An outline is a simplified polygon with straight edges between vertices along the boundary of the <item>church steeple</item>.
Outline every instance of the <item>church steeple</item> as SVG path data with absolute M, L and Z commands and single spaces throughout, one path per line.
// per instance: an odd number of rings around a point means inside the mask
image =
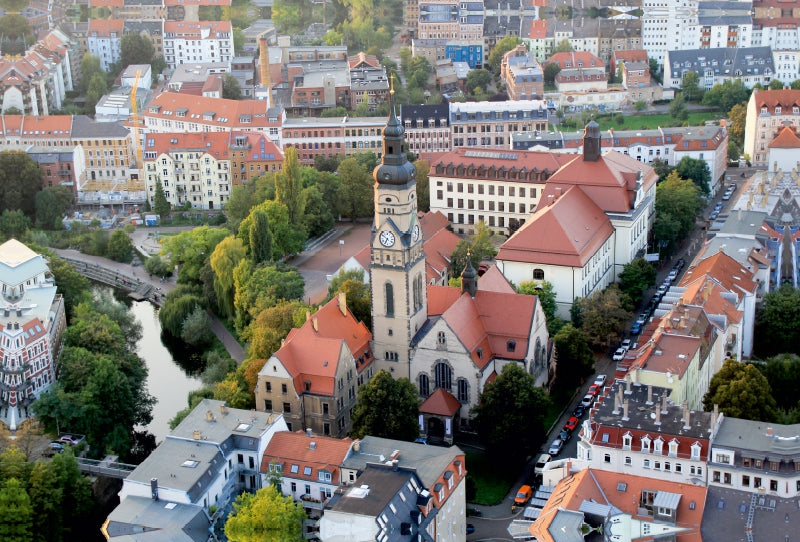
M 390 94 L 390 114 L 383 132 L 383 152 L 380 165 L 373 170 L 375 209 L 371 248 L 370 281 L 373 329 L 373 349 L 378 369 L 388 369 L 396 378 L 409 376 L 412 340 L 427 318 L 426 268 L 422 232 L 417 213 L 415 167 L 408 159 L 405 152 L 404 128 L 395 112 L 393 78 Z
M 601 155 L 601 135 L 598 123 L 592 120 L 585 126 L 583 157 L 584 161 L 597 161 Z
M 461 288 L 462 292 L 467 292 L 470 296 L 474 298 L 477 287 L 478 275 L 472 264 L 470 251 L 468 249 L 467 256 L 467 263 L 461 275 Z

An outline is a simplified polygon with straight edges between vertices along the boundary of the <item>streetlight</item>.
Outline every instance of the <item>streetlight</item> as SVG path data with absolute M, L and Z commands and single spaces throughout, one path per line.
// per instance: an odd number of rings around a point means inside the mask
M 339 240 L 340 258 L 342 255 L 342 247 L 344 244 L 344 240 Z

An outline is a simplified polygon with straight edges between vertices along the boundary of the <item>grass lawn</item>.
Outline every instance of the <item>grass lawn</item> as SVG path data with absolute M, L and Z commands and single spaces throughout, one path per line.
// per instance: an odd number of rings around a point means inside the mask
M 508 472 L 508 469 L 496 464 L 490 463 L 484 454 L 474 453 L 466 453 L 466 463 L 469 477 L 475 482 L 476 494 L 473 504 L 488 505 L 497 505 L 506 496 L 517 477 L 518 472 Z
M 636 115 L 624 116 L 624 123 L 620 125 L 609 117 L 601 117 L 596 120 L 600 126 L 601 130 L 607 130 L 611 128 L 619 130 L 655 129 L 659 127 L 670 127 L 676 124 L 677 121 L 667 114 L 657 114 L 655 115 Z M 689 114 L 688 123 L 689 126 L 698 126 L 702 125 L 709 120 L 717 120 L 721 114 L 717 112 L 695 112 Z

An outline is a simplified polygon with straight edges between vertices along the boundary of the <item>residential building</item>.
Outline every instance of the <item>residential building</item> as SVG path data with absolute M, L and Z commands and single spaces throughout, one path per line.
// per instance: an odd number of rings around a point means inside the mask
M 400 117 L 405 129 L 408 146 L 408 150 L 412 152 L 419 158 L 429 158 L 431 155 L 449 151 L 451 140 L 449 121 L 449 104 L 440 104 L 438 105 L 414 105 L 400 106 Z
M 582 540 L 585 532 L 600 532 L 615 540 L 643 540 L 664 538 L 686 542 L 702 542 L 701 525 L 706 502 L 707 488 L 683 483 L 677 483 L 643 476 L 627 475 L 623 478 L 617 473 L 588 468 L 568 476 L 559 482 L 535 521 L 527 525 L 520 521 L 519 536 L 532 535 L 540 542 L 557 542 L 563 540 Z
M 344 489 L 331 500 L 320 522 L 319 538 L 324 542 L 339 542 L 381 540 L 390 541 L 410 538 L 424 542 L 432 542 L 435 538 L 434 522 L 438 512 L 431 494 L 421 489 L 419 479 L 412 469 L 400 468 L 379 464 L 370 464 L 358 480 L 360 486 Z M 463 536 L 453 540 L 465 540 Z
M 503 234 L 513 233 L 533 212 L 545 187 L 546 180 L 571 159 L 567 154 L 523 151 L 474 150 L 456 147 L 453 151 L 433 157 L 429 174 L 430 209 L 447 216 L 455 232 L 473 234 L 477 223 L 482 222 L 494 231 Z
M 270 172 L 281 172 L 283 164 L 284 157 L 280 150 L 271 140 L 262 134 L 254 132 L 231 132 L 229 142 L 229 154 L 231 162 L 232 180 L 232 186 L 244 184 L 257 177 Z
M 134 64 L 126 67 L 120 74 L 120 83 L 122 87 L 132 88 L 135 86 L 140 92 L 147 92 L 152 85 L 152 72 L 150 64 Z
M 427 59 L 431 66 L 437 66 L 440 61 L 451 60 L 446 57 L 446 46 L 449 40 L 438 38 L 428 38 L 426 39 L 416 38 L 412 40 L 411 48 L 413 57 L 421 56 Z
M 166 85 L 170 90 L 180 93 L 196 95 L 202 95 L 202 90 L 207 81 L 212 75 L 230 73 L 231 67 L 230 62 L 200 62 L 189 64 L 183 64 L 176 66 Z
M 578 459 L 588 461 L 590 468 L 620 475 L 655 478 L 664 482 L 705 485 L 708 479 L 706 468 L 712 442 L 723 418 L 721 414 L 704 412 L 670 398 L 671 389 L 632 381 L 629 374 L 625 380 L 617 380 L 603 390 L 601 397 L 592 409 L 590 419 L 584 422 L 577 448 Z
M 699 77 L 699 87 L 709 91 L 714 85 L 739 78 L 747 88 L 753 88 L 757 83 L 766 88 L 775 75 L 771 48 L 767 46 L 760 47 L 736 48 L 690 49 L 675 51 L 668 51 L 665 56 L 663 85 L 679 88 L 686 72 L 695 72 Z
M 497 257 L 498 265 L 505 276 L 515 284 L 529 280 L 546 280 L 554 284 L 559 314 L 565 315 L 576 297 L 585 297 L 615 281 L 625 265 L 644 253 L 654 218 L 655 187 L 657 176 L 651 167 L 615 151 L 601 152 L 601 136 L 598 124 L 592 121 L 586 127 L 582 154 L 565 164 L 548 179 L 535 212 L 519 230 L 501 246 Z
M 353 444 L 350 453 L 341 465 L 341 475 L 345 485 L 357 488 L 366 485 L 375 488 L 375 484 L 365 483 L 364 475 L 377 466 L 384 466 L 391 470 L 396 468 L 398 472 L 412 472 L 416 477 L 415 491 L 425 497 L 430 496 L 430 501 L 425 501 L 429 506 L 422 506 L 423 514 L 431 525 L 426 530 L 430 540 L 451 540 L 464 542 L 465 538 L 466 508 L 466 472 L 465 453 L 456 446 L 449 447 L 427 446 L 423 444 L 367 436 Z M 330 513 L 337 510 L 335 501 L 325 512 L 320 530 L 324 541 L 326 533 L 342 535 L 342 540 L 355 540 L 346 532 L 336 532 L 336 527 L 341 525 L 337 515 Z M 326 527 L 326 522 L 331 527 L 329 532 Z M 413 499 L 407 499 L 413 504 Z
M 244 38 L 242 49 L 243 54 L 258 54 L 261 40 L 263 39 L 268 43 L 275 43 L 277 36 L 277 32 L 275 28 L 274 23 L 271 19 L 258 19 L 250 26 L 242 30 Z
M 84 22 L 64 21 L 51 31 L 63 37 L 63 41 L 68 44 L 71 63 L 70 68 L 73 88 L 77 88 L 81 80 L 81 71 L 80 64 L 77 60 L 82 58 L 88 51 L 88 32 L 89 22 Z M 71 59 L 75 59 L 74 63 Z
M 257 57 L 243 55 L 233 57 L 231 61 L 231 74 L 237 81 L 241 90 L 242 97 L 246 99 L 263 99 L 256 95 L 256 88 L 260 86 L 256 77 Z
M 343 46 L 291 46 L 288 39 L 279 38 L 277 45 L 268 47 L 269 63 L 269 78 L 274 91 L 276 104 L 281 105 L 291 114 L 301 116 L 319 116 L 323 110 L 339 106 L 351 109 L 350 82 L 347 48 Z M 261 83 L 265 84 L 263 76 Z
M 230 197 L 233 180 L 231 175 L 229 148 L 230 134 L 222 132 L 202 132 L 198 133 L 155 133 L 147 135 L 143 151 L 143 167 L 147 189 L 147 199 L 153 206 L 157 183 L 161 184 L 167 201 L 175 208 L 179 208 L 188 203 L 195 209 L 221 209 Z
M 356 55 L 350 56 L 348 62 L 350 77 L 350 100 L 351 106 L 354 110 L 363 103 L 370 111 L 374 111 L 380 105 L 388 101 L 389 83 L 385 68 L 379 62 L 376 56 L 361 52 Z
M 329 501 L 338 488 L 344 485 L 341 466 L 350 452 L 355 442 L 347 438 L 341 439 L 316 435 L 309 429 L 305 431 L 287 431 L 276 433 L 266 448 L 261 465 L 262 485 L 266 488 L 272 478 L 280 477 L 280 490 L 283 495 L 290 496 L 302 505 L 308 517 L 304 522 L 306 536 L 312 533 L 318 534 L 319 519 Z
M 585 52 L 560 52 L 553 55 L 545 62 L 545 66 L 552 63 L 558 65 L 561 70 L 556 74 L 555 83 L 558 92 L 585 91 L 590 89 L 601 90 L 607 89 L 607 77 L 603 61 L 591 53 Z
M 787 50 L 773 49 L 773 63 L 775 71 L 774 79 L 781 81 L 785 86 L 789 86 L 794 81 L 800 78 L 800 50 Z
M 123 31 L 123 35 L 135 33 L 150 40 L 153 46 L 154 52 L 154 57 L 164 56 L 164 42 L 163 38 L 164 30 L 164 17 L 141 17 L 137 18 L 125 16 L 123 17 L 116 17 L 124 20 Z M 129 7 L 150 7 L 143 4 L 135 4 Z
M 588 73 L 595 73 L 599 70 L 605 71 L 605 63 L 593 53 L 585 51 L 575 51 L 573 52 L 558 52 L 549 57 L 545 65 L 552 63 L 558 65 L 561 70 L 569 70 L 578 69 L 586 71 Z
M 120 44 L 123 31 L 124 23 L 122 19 L 90 19 L 89 24 L 87 42 L 88 52 L 99 57 L 101 66 L 104 71 L 109 71 L 112 64 L 120 61 Z
M 547 33 L 548 25 L 548 21 L 540 19 L 524 19 L 520 36 L 523 42 L 535 57 L 537 61 L 541 63 L 551 56 L 554 48 L 554 40 L 551 36 L 549 39 Z
M 131 117 L 132 107 L 131 98 L 132 86 L 115 88 L 109 93 L 101 97 L 95 105 L 95 120 L 99 122 L 112 122 L 121 124 L 126 122 Z M 137 102 L 144 102 L 144 99 L 140 99 L 137 95 Z
M 648 62 L 623 61 L 620 65 L 622 66 L 622 84 L 628 91 L 630 100 L 635 103 L 636 101 L 643 100 L 649 103 L 662 98 L 663 92 L 662 87 L 651 80 L 649 66 Z
M 278 108 L 270 108 L 265 100 L 235 100 L 189 95 L 172 92 L 161 92 L 139 113 L 143 123 L 143 134 L 181 132 L 228 132 L 237 130 L 261 132 L 281 148 L 281 128 L 286 113 Z
M 26 419 L 33 414 L 28 409 L 33 402 L 56 381 L 56 364 L 62 343 L 61 338 L 66 325 L 65 309 L 62 296 L 58 292 L 45 258 L 15 239 L 11 239 L 0 245 L 0 319 L 2 340 L 0 344 L 0 378 L 3 382 L 0 397 L 0 419 L 13 431 Z
M 800 457 L 795 446 L 788 445 L 795 442 L 800 430 L 799 424 L 785 425 L 726 417 L 722 422 L 712 446 L 708 464 L 709 476 L 709 485 L 741 491 L 748 501 L 764 495 L 769 498 L 796 499 L 800 494 Z
M 263 487 L 259 471 L 266 448 L 275 434 L 288 429 L 282 416 L 277 414 L 230 408 L 223 401 L 204 399 L 173 429 L 153 452 L 126 477 L 119 492 L 120 504 L 116 510 L 128 508 L 127 500 L 133 497 L 158 499 L 165 502 L 193 506 L 211 515 L 210 507 L 222 508 L 244 490 L 255 491 Z M 147 525 L 147 518 L 133 516 L 130 520 L 130 528 L 140 525 Z
M 620 65 L 626 62 L 643 62 L 649 64 L 648 52 L 643 49 L 628 49 L 624 50 L 617 50 L 612 52 L 609 61 L 609 73 L 618 78 L 620 77 L 619 70 Z
M 65 186 L 73 193 L 73 197 L 77 199 L 78 187 L 84 185 L 86 178 L 85 153 L 82 146 L 64 147 L 49 147 L 37 145 L 26 147 L 25 153 L 33 159 L 40 167 L 44 187 Z
M 291 331 L 279 349 L 271 355 L 259 372 L 255 395 L 257 410 L 282 412 L 289 429 L 310 429 L 318 435 L 342 437 L 352 429 L 352 410 L 356 402 L 357 390 L 373 376 L 374 358 L 370 345 L 372 335 L 364 324 L 356 320 L 347 307 L 344 293 L 340 293 L 313 315 L 309 314 L 305 323 Z
M 230 21 L 211 21 L 189 22 L 185 20 L 166 20 L 164 24 L 164 58 L 169 68 L 174 69 L 178 64 L 204 62 L 230 62 L 233 56 L 234 50 L 232 29 Z
M 545 102 L 541 100 L 528 100 L 524 101 L 450 103 L 451 144 L 453 149 L 460 147 L 474 147 L 509 148 L 512 134 L 520 132 L 548 131 L 548 110 Z
M 464 63 L 471 69 L 481 69 L 484 64 L 484 54 L 485 46 L 481 40 L 463 40 L 445 42 L 445 58 L 457 63 Z
M 752 164 L 757 167 L 773 166 L 768 163 L 769 149 L 768 145 L 783 126 L 792 126 L 795 130 L 800 129 L 800 90 L 783 89 L 785 90 L 755 90 L 751 95 L 747 105 L 747 109 L 743 152 L 749 157 Z
M 315 118 L 285 118 L 282 123 L 282 149 L 293 146 L 297 149 L 300 162 L 304 165 L 313 165 L 315 156 L 331 157 L 341 154 L 349 156 L 362 152 L 374 152 L 380 159 L 381 153 L 381 139 L 385 122 L 379 117 L 347 117 Z
M 526 46 L 521 44 L 504 55 L 501 64 L 501 77 L 504 82 L 510 100 L 521 100 L 543 98 L 544 92 L 543 69 L 533 54 L 529 52 Z

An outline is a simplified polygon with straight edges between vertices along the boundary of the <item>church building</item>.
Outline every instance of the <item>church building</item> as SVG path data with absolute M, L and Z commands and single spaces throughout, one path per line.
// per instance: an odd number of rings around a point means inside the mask
M 426 402 L 421 407 L 420 429 L 423 434 L 448 438 L 453 424 L 467 427 L 471 408 L 477 404 L 484 386 L 508 363 L 517 363 L 536 378 L 537 385 L 548 386 L 555 374 L 551 342 L 547 333 L 545 317 L 537 296 L 518 294 L 497 269 L 490 269 L 480 280 L 471 263 L 463 272 L 461 288 L 426 284 L 426 262 L 417 210 L 415 168 L 406 158 L 403 126 L 396 117 L 392 96 L 390 117 L 384 131 L 382 162 L 374 171 L 375 187 L 375 213 L 371 244 L 370 277 L 373 329 L 373 347 L 376 369 L 386 369 L 396 378 L 409 378 L 417 387 L 422 400 L 435 396 L 439 405 L 447 405 L 446 412 L 436 411 L 437 415 L 424 420 Z

